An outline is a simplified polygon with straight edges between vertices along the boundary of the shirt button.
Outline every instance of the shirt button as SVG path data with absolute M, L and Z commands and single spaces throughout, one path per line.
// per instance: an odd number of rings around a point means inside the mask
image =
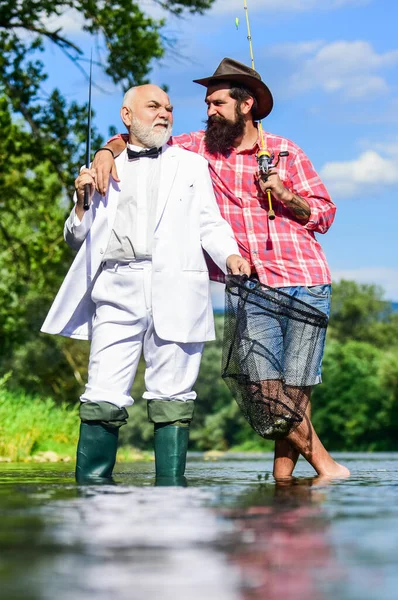
M 100 254 L 103 254 L 104 252 L 103 248 L 100 248 Z

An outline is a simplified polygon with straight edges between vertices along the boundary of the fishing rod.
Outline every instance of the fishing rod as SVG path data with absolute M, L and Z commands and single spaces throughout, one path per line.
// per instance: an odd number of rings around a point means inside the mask
M 88 111 L 87 133 L 86 144 L 86 167 L 90 169 L 91 159 L 91 103 L 92 81 L 92 52 L 91 50 L 90 65 L 89 90 Z M 90 207 L 90 192 L 91 184 L 87 183 L 84 187 L 84 199 L 83 208 L 86 212 Z
M 258 127 L 260 139 L 260 149 L 256 156 L 259 167 L 260 174 L 263 181 L 267 180 L 271 169 L 276 168 L 281 157 L 289 155 L 289 153 L 283 151 L 279 153 L 278 158 L 275 164 L 273 163 L 274 155 L 265 147 L 264 132 L 261 119 L 258 123 Z M 251 68 L 255 71 L 255 65 L 253 48 L 247 0 L 244 0 L 244 6 L 247 29 L 247 38 L 249 42 L 250 55 L 251 59 Z M 275 219 L 275 213 L 273 209 L 272 203 L 271 188 L 266 189 L 269 209 L 268 212 L 268 217 L 271 221 Z M 235 21 L 237 29 L 239 25 L 239 20 L 237 17 Z

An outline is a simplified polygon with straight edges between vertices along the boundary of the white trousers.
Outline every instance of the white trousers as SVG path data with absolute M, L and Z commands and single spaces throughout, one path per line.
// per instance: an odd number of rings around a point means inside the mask
M 152 313 L 152 264 L 149 260 L 123 264 L 107 260 L 92 289 L 92 299 L 96 305 L 96 310 L 93 327 L 88 376 L 86 388 L 80 399 L 84 402 L 109 402 L 121 408 L 135 403 L 130 393 L 142 351 L 144 355 L 146 365 L 144 398 L 149 399 L 188 401 L 196 399 L 196 394 L 192 389 L 198 375 L 204 343 L 176 343 L 163 340 L 158 337 L 154 328 Z M 178 318 L 176 314 L 176 327 L 178 327 Z

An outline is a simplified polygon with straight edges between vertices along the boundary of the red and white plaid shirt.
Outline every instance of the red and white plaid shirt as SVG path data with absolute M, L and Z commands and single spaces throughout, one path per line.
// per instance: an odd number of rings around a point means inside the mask
M 231 225 L 243 257 L 247 258 L 257 273 L 261 282 L 272 287 L 309 286 L 330 283 L 331 277 L 324 253 L 314 233 L 325 233 L 332 224 L 336 209 L 326 189 L 310 161 L 299 147 L 287 139 L 264 132 L 265 147 L 277 158 L 280 151 L 288 151 L 290 155 L 281 158 L 277 168 L 280 178 L 287 189 L 306 199 L 311 208 L 310 220 L 303 226 L 281 202 L 273 198 L 273 207 L 276 217 L 273 221 L 267 217 L 268 199 L 255 182 L 255 174 L 259 171 L 256 157 L 259 147 L 258 142 L 251 149 L 238 152 L 233 149 L 228 157 L 214 156 L 207 152 L 204 142 L 204 130 L 173 137 L 169 143 L 200 154 L 208 161 L 215 194 L 222 215 Z M 209 260 L 210 279 L 223 282 L 225 275 Z

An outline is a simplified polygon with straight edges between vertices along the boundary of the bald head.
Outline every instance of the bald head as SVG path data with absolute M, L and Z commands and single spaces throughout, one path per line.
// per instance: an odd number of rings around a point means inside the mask
M 140 103 L 148 101 L 152 99 L 166 106 L 171 106 L 169 97 L 166 92 L 156 85 L 152 84 L 146 84 L 144 85 L 136 86 L 129 89 L 125 94 L 123 100 L 122 107 L 125 106 L 132 109 L 135 103 Z

